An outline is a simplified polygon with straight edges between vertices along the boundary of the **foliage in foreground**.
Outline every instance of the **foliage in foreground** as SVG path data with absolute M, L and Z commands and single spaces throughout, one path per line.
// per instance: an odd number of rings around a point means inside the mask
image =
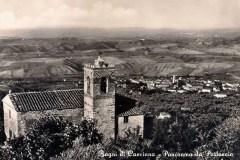
M 76 138 L 82 135 L 82 140 L 84 145 L 86 146 L 90 144 L 94 144 L 101 143 L 103 136 L 98 131 L 95 127 L 95 122 L 91 121 L 83 120 L 80 126 L 74 125 L 72 123 L 63 120 L 56 116 L 51 116 L 42 118 L 37 122 L 33 124 L 26 135 L 16 138 L 12 140 L 8 141 L 8 145 L 7 148 L 0 151 L 1 157 L 0 159 L 8 160 L 12 159 L 16 159 L 33 160 L 31 159 L 45 160 L 55 156 L 70 148 L 75 144 Z
M 216 152 L 225 153 L 233 153 L 233 157 L 228 157 L 228 159 L 240 159 L 240 154 L 239 156 L 240 148 L 240 116 L 236 115 L 233 115 L 225 121 L 222 124 L 215 128 L 215 136 L 213 140 L 197 148 L 197 150 L 201 152 L 208 151 L 212 152 L 212 153 Z M 211 157 L 211 159 L 215 159 L 213 158 Z
M 12 159 L 14 154 L 18 159 L 22 159 L 23 154 L 25 159 L 50 159 L 55 160 L 59 159 L 66 160 L 71 159 L 78 160 L 106 159 L 113 158 L 106 154 L 104 158 L 100 154 L 104 152 L 109 153 L 118 154 L 122 151 L 127 151 L 131 150 L 136 153 L 160 153 L 164 150 L 167 150 L 171 152 L 180 152 L 191 153 L 196 151 L 203 152 L 207 150 L 222 152 L 230 152 L 235 153 L 239 152 L 240 132 L 240 120 L 239 116 L 233 116 L 224 121 L 225 118 L 218 114 L 212 114 L 210 118 L 209 115 L 193 114 L 195 115 L 187 114 L 181 114 L 172 117 L 171 119 L 163 120 L 157 120 L 155 124 L 154 139 L 150 140 L 142 139 L 141 136 L 129 132 L 126 138 L 118 138 L 117 140 L 109 139 L 103 139 L 103 135 L 98 132 L 94 121 L 83 120 L 80 126 L 75 126 L 70 123 L 66 122 L 57 123 L 56 126 L 49 122 L 41 123 L 36 126 L 36 124 L 33 125 L 32 132 L 28 133 L 26 137 L 20 137 L 15 140 L 13 144 L 9 143 L 10 148 L 5 152 L 1 153 L 9 156 L 13 156 L 8 159 Z M 27 138 L 31 137 L 30 135 L 34 135 L 33 132 L 37 132 L 36 136 L 45 136 L 43 139 L 32 138 L 36 144 L 30 143 Z M 54 131 L 59 133 L 54 133 L 47 135 L 46 134 L 52 132 L 50 131 L 55 127 Z M 45 145 L 43 150 L 39 150 L 40 145 Z M 56 135 L 52 137 L 58 137 L 59 139 L 50 138 L 50 135 Z M 129 157 L 121 157 L 120 159 L 132 159 Z M 64 133 L 64 137 L 61 137 L 62 133 Z M 29 147 L 27 152 L 25 147 Z M 45 152 L 48 148 L 50 152 Z M 146 159 L 151 159 L 148 157 L 143 157 Z M 235 154 L 232 159 L 236 158 Z M 27 145 L 27 141 L 31 145 Z M 35 150 L 31 147 L 35 146 Z M 56 149 L 56 151 L 50 150 L 52 149 Z M 79 137 L 76 139 L 73 137 Z
M 109 153 L 117 154 L 123 151 L 127 151 L 131 150 L 135 153 L 150 153 L 161 154 L 165 150 L 174 153 L 195 153 L 196 150 L 202 153 L 206 151 L 230 152 L 235 153 L 239 152 L 240 132 L 240 120 L 239 116 L 234 116 L 225 120 L 222 124 L 223 118 L 218 115 L 212 115 L 207 119 L 207 115 L 203 115 L 199 117 L 192 115 L 178 115 L 177 120 L 176 117 L 170 119 L 157 121 L 155 124 L 154 139 L 152 140 L 142 139 L 141 136 L 135 135 L 132 133 L 127 134 L 127 138 L 119 138 L 116 140 L 106 140 L 101 144 L 85 146 L 80 141 L 72 148 L 63 153 L 61 156 L 57 157 L 57 159 L 64 160 L 72 159 L 81 160 L 104 159 L 114 159 L 107 154 L 103 158 L 100 153 L 104 152 Z M 116 159 L 134 159 L 134 157 L 119 157 Z M 236 154 L 234 157 L 226 157 L 229 159 L 239 159 Z M 139 157 L 142 159 L 150 159 L 155 157 Z M 193 159 L 190 157 L 185 157 L 184 159 Z M 169 159 L 169 157 L 160 157 L 162 158 Z M 215 157 L 217 160 L 222 157 Z M 199 123 L 195 123 L 196 119 Z M 175 159 L 182 159 L 179 157 Z M 214 157 L 210 157 L 212 160 Z M 191 120 L 193 123 L 190 123 Z
M 111 139 L 104 139 L 102 143 L 95 144 L 93 145 L 89 145 L 87 146 L 82 143 L 82 140 L 77 141 L 72 148 L 62 153 L 61 156 L 51 158 L 51 160 L 67 160 L 71 159 L 78 160 L 90 160 L 111 159 L 119 159 L 119 160 L 123 159 L 127 159 L 131 158 L 126 156 L 124 157 L 118 157 L 118 156 L 121 150 L 122 151 L 126 152 L 131 150 L 135 153 L 147 152 L 151 152 L 152 145 L 152 141 L 150 140 L 145 140 L 140 136 L 129 132 L 127 137 L 123 138 L 118 138 L 117 140 Z

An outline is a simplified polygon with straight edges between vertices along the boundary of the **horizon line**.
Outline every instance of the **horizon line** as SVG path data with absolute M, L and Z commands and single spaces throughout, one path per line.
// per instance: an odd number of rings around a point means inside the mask
M 240 30 L 240 27 L 229 27 L 209 28 L 198 28 L 194 29 L 182 28 L 174 28 L 168 27 L 160 28 L 136 27 L 36 27 L 34 28 L 17 28 L 1 29 L 0 27 L 0 31 L 5 31 L 28 30 L 36 30 L 53 29 L 87 29 L 92 30 L 90 29 L 101 30 L 118 30 L 134 29 L 151 30 L 165 30 L 182 31 L 199 31 L 216 30 Z

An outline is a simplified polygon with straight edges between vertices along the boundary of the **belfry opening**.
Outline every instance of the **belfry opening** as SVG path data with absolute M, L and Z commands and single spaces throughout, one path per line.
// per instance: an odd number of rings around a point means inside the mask
M 107 78 L 106 77 L 102 77 L 101 80 L 101 86 L 100 84 L 101 93 L 107 93 Z

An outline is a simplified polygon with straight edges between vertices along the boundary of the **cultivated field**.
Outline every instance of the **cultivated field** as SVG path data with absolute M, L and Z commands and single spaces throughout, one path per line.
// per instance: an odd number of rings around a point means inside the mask
M 135 74 L 147 76 L 178 75 L 193 75 L 220 74 L 234 80 L 239 81 L 236 77 L 239 76 L 238 70 L 240 70 L 240 41 L 238 36 L 233 37 L 232 31 L 225 34 L 221 33 L 221 37 L 205 33 L 197 33 L 189 34 L 179 33 L 159 34 L 153 35 L 152 33 L 147 36 L 140 34 L 136 36 L 109 37 L 97 38 L 2 38 L 0 41 L 0 76 L 3 78 L 32 78 L 55 77 L 61 77 L 75 75 L 81 73 L 84 63 L 90 63 L 98 56 L 100 51 L 102 57 L 108 62 L 116 65 L 118 75 L 133 75 Z

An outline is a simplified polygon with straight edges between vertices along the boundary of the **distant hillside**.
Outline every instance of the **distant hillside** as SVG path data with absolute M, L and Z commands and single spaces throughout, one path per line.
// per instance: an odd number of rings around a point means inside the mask
M 16 53 L 20 53 L 18 54 L 25 53 L 38 53 L 55 54 L 59 54 L 72 53 L 76 51 L 93 50 L 99 51 L 100 50 L 116 49 L 117 42 L 80 42 L 70 43 L 64 42 L 60 43 L 54 42 L 56 43 L 44 43 L 30 44 L 33 42 L 29 42 L 29 44 L 27 45 L 23 43 L 26 43 L 20 40 L 14 44 L 0 44 L 0 54 L 10 55 Z
M 15 53 L 20 53 L 35 52 L 46 52 L 47 50 L 47 49 L 43 47 L 45 46 L 31 45 L 0 45 L 0 53 L 10 54 Z
M 240 62 L 240 43 L 238 43 L 238 35 L 231 37 L 219 37 L 225 35 L 218 32 L 200 34 L 196 32 L 189 34 L 182 32 L 171 31 L 172 34 L 166 35 L 162 34 L 151 38 L 137 36 L 129 38 L 118 38 L 105 40 L 84 38 L 75 38 L 67 37 L 43 39 L 43 38 L 8 38 L 0 40 L 0 76 L 4 78 L 19 77 L 25 78 L 30 77 L 39 77 L 66 76 L 78 74 L 82 72 L 83 65 L 86 63 L 93 63 L 101 51 L 101 56 L 108 62 L 116 65 L 118 75 L 133 75 L 135 74 L 149 76 L 182 75 L 222 74 L 235 79 L 239 80 Z M 139 33 L 140 30 L 130 30 L 134 33 Z M 153 29 L 148 36 L 153 35 Z
M 232 75 L 239 76 L 240 67 L 240 63 L 236 62 L 223 61 L 217 62 L 212 61 L 189 62 L 185 62 L 180 59 L 169 57 L 156 57 L 156 58 L 149 56 L 136 56 L 133 58 L 113 56 L 102 56 L 108 62 L 116 65 L 118 75 L 131 75 L 138 74 L 148 76 L 155 76 L 178 75 L 192 75 L 215 74 L 219 73 L 224 74 L 231 73 Z M 46 77 L 57 76 L 72 75 L 78 74 L 82 72 L 83 66 L 86 63 L 92 63 L 97 56 L 86 56 L 73 59 L 67 59 L 63 58 L 59 59 L 53 58 L 41 58 L 29 59 L 21 61 L 6 61 L 4 60 L 0 61 L 0 76 L 4 78 L 19 77 Z
M 111 49 L 116 48 L 114 47 L 118 44 L 115 42 L 86 42 L 84 43 L 79 43 L 73 47 L 75 48 L 73 49 L 80 50 L 94 50 L 107 49 Z
M 2 63 L 2 65 L 0 69 L 0 75 L 2 78 L 21 77 L 19 78 L 36 77 L 44 77 L 59 76 L 75 74 L 79 74 L 79 71 L 81 71 L 82 67 L 77 64 L 65 63 L 67 62 L 62 59 L 57 60 L 51 59 L 34 59 L 30 60 L 26 60 L 25 62 L 17 61 L 10 61 L 7 63 Z
M 148 76 L 156 76 L 177 75 L 189 75 L 187 74 L 194 75 L 200 75 L 208 73 L 223 73 L 232 72 L 230 71 L 236 69 L 234 65 L 222 63 L 200 63 L 196 64 L 184 63 L 159 63 L 155 62 L 147 63 L 142 62 L 138 63 L 133 63 L 128 61 L 128 62 L 118 65 L 117 66 L 119 74 L 127 74 L 125 75 L 134 74 L 138 74 Z

